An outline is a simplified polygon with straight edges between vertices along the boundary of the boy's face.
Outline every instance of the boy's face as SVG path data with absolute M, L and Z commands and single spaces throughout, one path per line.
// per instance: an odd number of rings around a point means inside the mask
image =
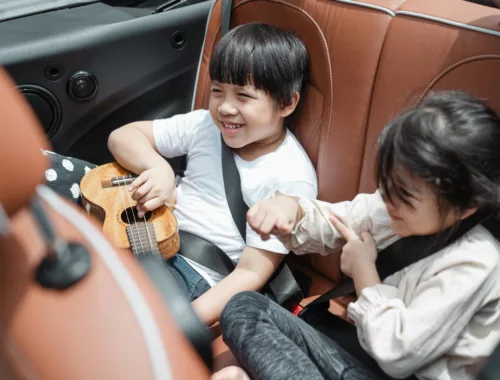
M 293 111 L 288 112 L 288 107 L 278 107 L 273 99 L 265 92 L 257 89 L 250 84 L 243 87 L 231 84 L 213 81 L 211 85 L 211 93 L 209 103 L 209 109 L 213 120 L 221 132 L 227 145 L 236 150 L 239 155 L 246 159 L 253 159 L 253 151 L 261 151 L 265 153 L 267 147 L 281 143 L 285 133 L 282 119 Z

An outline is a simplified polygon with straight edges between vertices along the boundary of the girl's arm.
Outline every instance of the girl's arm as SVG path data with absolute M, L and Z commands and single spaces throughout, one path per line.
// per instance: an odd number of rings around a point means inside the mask
M 317 253 L 324 255 L 340 251 L 345 242 L 342 236 L 329 220 L 330 216 L 334 214 L 349 227 L 360 237 L 363 231 L 370 232 L 374 239 L 377 249 L 381 249 L 398 239 L 390 227 L 390 218 L 380 195 L 378 191 L 372 194 L 360 194 L 351 201 L 342 202 L 333 204 L 315 200 L 311 201 L 299 198 L 298 202 L 300 206 L 299 219 L 290 234 L 277 235 L 284 245 L 296 254 Z

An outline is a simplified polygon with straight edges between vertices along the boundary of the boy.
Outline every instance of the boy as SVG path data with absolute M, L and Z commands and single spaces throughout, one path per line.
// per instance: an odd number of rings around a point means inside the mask
M 125 168 L 139 175 L 129 188 L 137 202 L 139 216 L 176 198 L 176 215 L 180 229 L 206 239 L 221 248 L 237 265 L 235 270 L 226 278 L 178 254 L 169 261 L 181 283 L 185 283 L 198 316 L 208 325 L 218 320 L 223 307 L 232 296 L 244 290 L 258 290 L 266 284 L 288 250 L 273 236 L 265 242 L 246 224 L 246 246 L 232 218 L 226 198 L 221 165 L 221 134 L 225 143 L 232 149 L 241 180 L 241 188 L 245 202 L 250 207 L 259 200 L 268 198 L 278 191 L 284 194 L 314 198 L 318 195 L 315 171 L 303 148 L 285 126 L 285 120 L 296 109 L 307 66 L 307 51 L 302 41 L 292 34 L 265 24 L 251 23 L 232 29 L 217 45 L 210 64 L 211 90 L 208 110 L 199 110 L 162 120 L 135 122 L 115 130 L 109 137 L 108 146 L 117 161 Z M 176 190 L 173 170 L 163 157 L 170 158 L 186 154 L 188 161 L 184 179 Z

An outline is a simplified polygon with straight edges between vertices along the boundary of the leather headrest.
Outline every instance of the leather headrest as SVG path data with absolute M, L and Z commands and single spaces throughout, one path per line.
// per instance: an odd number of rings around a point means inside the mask
M 329 49 L 322 31 L 314 19 L 305 11 L 291 2 L 284 2 L 280 0 L 234 0 L 231 16 L 231 28 L 251 22 L 262 22 L 297 34 L 304 42 L 307 47 L 309 55 L 309 72 L 306 86 L 298 107 L 292 118 L 292 130 L 307 152 L 318 172 L 322 171 L 324 164 L 323 160 L 324 152 L 327 148 L 327 143 L 332 114 L 332 102 L 333 94 L 332 75 L 330 67 Z M 209 65 L 210 58 L 215 47 L 221 37 L 221 0 L 217 0 L 217 5 L 213 8 L 208 27 L 196 91 L 194 109 L 208 108 L 210 92 Z
M 6 211 L 8 215 L 12 215 L 30 200 L 35 190 L 35 186 L 43 181 L 44 173 L 48 166 L 48 159 L 41 153 L 40 148 L 46 148 L 47 144 L 41 127 L 28 104 L 20 93 L 15 90 L 15 84 L 1 66 L 0 68 L 0 202 Z

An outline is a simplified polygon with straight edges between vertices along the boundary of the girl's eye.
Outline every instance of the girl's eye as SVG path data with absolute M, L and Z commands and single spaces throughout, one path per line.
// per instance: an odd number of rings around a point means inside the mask
M 247 98 L 251 98 L 248 94 L 244 93 L 238 93 L 239 96 Z
M 404 189 L 403 190 L 402 188 L 401 193 L 405 198 L 411 199 L 415 199 L 414 195 L 408 191 Z
M 211 91 L 212 93 L 216 93 L 219 94 L 223 92 L 221 90 L 216 88 L 212 88 Z

